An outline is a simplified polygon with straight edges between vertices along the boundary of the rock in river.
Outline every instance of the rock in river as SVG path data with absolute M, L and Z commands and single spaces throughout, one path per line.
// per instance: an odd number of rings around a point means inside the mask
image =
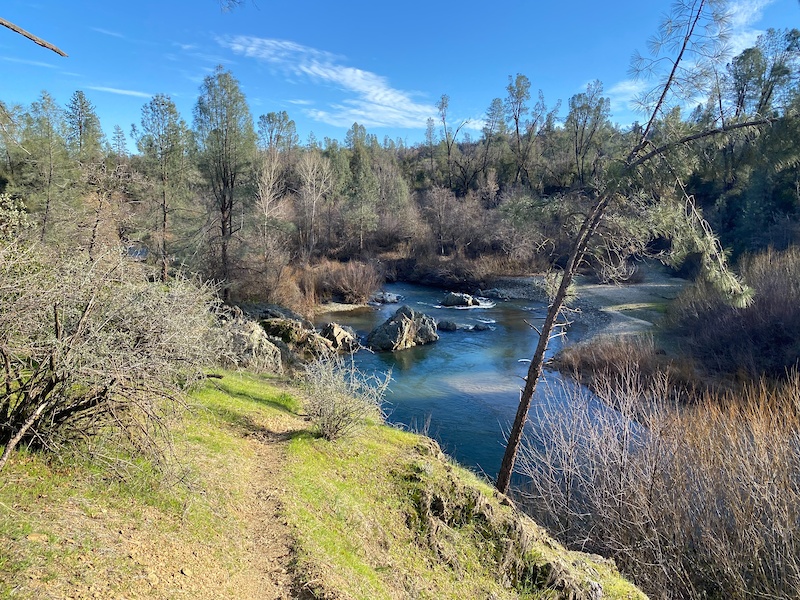
M 372 349 L 378 351 L 396 351 L 436 341 L 439 339 L 436 323 L 433 318 L 404 305 L 398 309 L 392 317 L 372 331 L 367 338 L 367 345 Z
M 336 323 L 329 323 L 321 330 L 321 336 L 329 340 L 335 349 L 345 352 L 355 352 L 360 346 L 357 335 L 353 329 L 349 327 L 340 325 Z
M 449 292 L 441 302 L 441 305 L 447 307 L 464 307 L 479 306 L 480 302 L 471 295 L 463 293 Z

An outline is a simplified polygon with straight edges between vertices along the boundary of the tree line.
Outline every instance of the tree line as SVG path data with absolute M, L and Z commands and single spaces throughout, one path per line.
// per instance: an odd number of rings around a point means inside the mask
M 504 95 L 490 101 L 479 136 L 468 134 L 466 123 L 452 120 L 447 94 L 437 103 L 438 115 L 428 120 L 424 142 L 414 145 L 376 136 L 355 122 L 343 140 L 310 138 L 301 144 L 294 122 L 284 110 L 253 117 L 238 80 L 221 66 L 201 84 L 190 125 L 169 96 L 159 93 L 142 107 L 141 119 L 129 132 L 137 152 L 128 153 L 128 136 L 119 125 L 107 139 L 91 101 L 79 90 L 62 106 L 46 91 L 29 106 L 0 105 L 0 190 L 22 200 L 35 222 L 35 236 L 44 243 L 80 249 L 93 256 L 101 245 L 123 243 L 134 256 L 156 263 L 161 280 L 181 266 L 222 282 L 224 298 L 254 296 L 269 298 L 290 265 L 312 263 L 323 258 L 338 260 L 392 256 L 425 261 L 493 259 L 492 270 L 529 270 L 563 264 L 578 223 L 587 210 L 578 191 L 602 187 L 619 167 L 619 156 L 640 139 L 656 147 L 663 140 L 762 119 L 770 126 L 726 136 L 724 142 L 711 137 L 672 150 L 674 172 L 652 172 L 663 193 L 680 178 L 701 214 L 734 255 L 769 246 L 787 246 L 796 239 L 800 183 L 797 165 L 797 65 L 800 31 L 771 29 L 714 75 L 717 81 L 707 100 L 691 110 L 677 104 L 650 123 L 624 128 L 610 121 L 610 104 L 598 80 L 568 100 L 566 117 L 559 118 L 560 102 L 548 106 L 541 91 L 534 95 L 526 75 L 510 76 Z M 631 258 L 653 250 L 653 239 L 662 239 L 682 262 L 697 249 L 682 246 L 676 218 L 635 199 L 632 191 L 630 207 L 602 225 L 611 230 L 589 246 L 588 259 L 605 278 L 625 278 Z

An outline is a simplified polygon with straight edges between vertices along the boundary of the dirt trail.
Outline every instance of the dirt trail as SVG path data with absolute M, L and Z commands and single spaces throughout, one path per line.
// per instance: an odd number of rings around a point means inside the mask
M 247 481 L 243 496 L 235 500 L 232 510 L 241 526 L 233 529 L 240 538 L 232 543 L 237 548 L 235 560 L 221 555 L 212 542 L 195 544 L 165 541 L 160 535 L 155 547 L 145 525 L 132 540 L 139 550 L 136 561 L 146 574 L 145 594 L 137 597 L 156 598 L 174 598 L 183 597 L 201 600 L 232 598 L 244 600 L 287 600 L 303 597 L 295 591 L 295 583 L 291 568 L 291 534 L 283 512 L 282 500 L 285 490 L 283 470 L 286 462 L 286 446 L 293 432 L 303 427 L 290 420 L 273 420 L 247 436 L 252 454 L 251 468 L 241 470 L 240 476 Z
M 249 526 L 247 543 L 252 561 L 253 571 L 260 576 L 249 597 L 255 598 L 286 599 L 299 597 L 293 591 L 294 581 L 290 570 L 291 550 L 291 535 L 282 511 L 281 498 L 285 490 L 282 484 L 282 466 L 285 462 L 285 446 L 289 438 L 288 432 L 259 434 L 256 450 L 258 465 L 252 479 L 249 502 L 245 509 Z

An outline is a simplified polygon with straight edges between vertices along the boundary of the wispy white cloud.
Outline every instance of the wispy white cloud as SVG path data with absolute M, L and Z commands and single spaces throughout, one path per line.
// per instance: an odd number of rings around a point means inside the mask
M 775 0 L 738 0 L 729 4 L 729 11 L 731 35 L 728 43 L 733 56 L 740 53 L 745 49 L 754 45 L 757 39 L 764 31 L 754 27 L 761 19 L 765 8 L 775 2 Z
M 310 100 L 298 99 L 294 99 L 296 100 L 289 100 L 287 101 L 291 104 L 302 106 L 309 106 L 314 104 L 314 101 Z
M 306 113 L 313 119 L 335 126 L 349 127 L 354 121 L 369 127 L 386 126 L 416 128 L 425 126 L 427 118 L 437 113 L 434 105 L 421 103 L 414 100 L 411 93 L 393 88 L 385 77 L 372 72 L 343 65 L 343 59 L 332 54 L 285 40 L 269 39 L 246 36 L 237 36 L 229 38 L 219 38 L 218 43 L 237 54 L 256 59 L 299 78 L 334 86 L 351 95 L 338 103 L 331 103 L 324 109 L 307 109 Z
M 45 68 L 56 68 L 56 66 L 48 63 L 23 59 L 12 57 L 8 57 L 2 56 L 0 59 L 4 61 L 40 67 Z
M 108 30 L 101 28 L 92 27 L 91 29 L 94 31 L 102 34 L 108 36 L 124 39 L 124 35 L 120 33 Z
M 606 93 L 610 101 L 610 107 L 612 114 L 617 115 L 629 114 L 637 111 L 638 107 L 635 100 L 648 89 L 648 82 L 636 79 L 628 79 L 619 82 L 612 86 Z
M 100 86 L 87 86 L 88 89 L 120 95 L 137 97 L 150 99 L 153 95 L 152 94 L 140 91 L 131 90 L 116 88 Z

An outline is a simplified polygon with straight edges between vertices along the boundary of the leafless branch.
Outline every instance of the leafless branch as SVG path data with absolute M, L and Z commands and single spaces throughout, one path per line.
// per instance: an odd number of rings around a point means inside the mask
M 61 56 L 65 57 L 69 56 L 66 53 L 54 45 L 36 36 L 14 24 L 0 17 L 0 25 L 5 27 L 27 38 L 37 44 L 52 51 Z

